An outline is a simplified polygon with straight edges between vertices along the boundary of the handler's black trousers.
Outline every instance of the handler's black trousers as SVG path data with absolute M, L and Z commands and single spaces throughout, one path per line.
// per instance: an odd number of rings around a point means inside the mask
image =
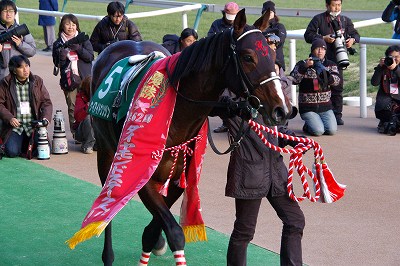
M 292 201 L 287 195 L 283 196 L 277 197 L 266 196 L 270 203 L 283 223 L 283 227 L 281 240 L 280 261 L 281 265 L 302 265 L 302 250 L 301 241 L 305 224 L 305 220 L 304 215 L 297 202 Z M 230 238 L 227 256 L 227 266 L 246 266 L 247 246 L 254 236 L 261 199 L 249 200 L 235 199 L 236 214 L 236 218 L 233 231 Z
M 331 89 L 331 96 L 332 108 L 335 115 L 336 119 L 340 119 L 342 118 L 343 106 L 343 90 L 344 86 L 343 79 L 343 69 L 339 68 L 340 82 L 337 86 L 332 86 Z

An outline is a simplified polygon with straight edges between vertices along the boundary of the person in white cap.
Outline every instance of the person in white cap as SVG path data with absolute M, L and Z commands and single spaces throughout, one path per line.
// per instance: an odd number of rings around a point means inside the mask
M 207 36 L 211 36 L 229 29 L 233 26 L 233 23 L 237 13 L 240 11 L 238 4 L 234 2 L 229 2 L 225 4 L 224 8 L 225 9 L 221 11 L 223 16 L 223 17 L 214 21 L 211 26 L 208 32 Z M 213 130 L 216 133 L 220 133 L 227 132 L 228 128 L 224 125 L 224 121 L 223 124 Z

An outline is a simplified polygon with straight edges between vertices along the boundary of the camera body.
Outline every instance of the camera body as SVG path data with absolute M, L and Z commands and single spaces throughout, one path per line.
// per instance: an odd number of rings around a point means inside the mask
M 74 44 L 80 44 L 88 40 L 89 40 L 89 36 L 84 33 L 86 32 L 79 32 L 78 35 L 73 38 L 69 40 L 64 43 L 58 42 L 57 42 L 55 47 L 54 45 L 54 49 L 56 49 L 65 48 Z
M 384 59 L 384 63 L 387 67 L 391 66 L 394 62 L 394 58 L 391 56 L 386 56 Z
M 314 61 L 313 69 L 314 68 L 316 72 L 318 77 L 321 77 L 322 76 L 324 71 L 326 71 L 326 67 L 323 65 L 321 60 L 319 59 L 321 58 L 316 57 L 312 56 L 314 57 L 310 57 L 312 58 L 310 59 Z
M 50 122 L 46 119 L 42 119 L 44 120 L 35 120 L 31 121 L 32 127 L 37 128 L 43 127 L 47 127 L 47 126 L 49 123 Z
M 28 28 L 25 23 L 16 27 L 9 31 L 4 32 L 1 34 L 0 35 L 0 44 L 10 41 L 11 41 L 11 38 L 13 35 L 18 36 L 24 36 L 30 33 Z

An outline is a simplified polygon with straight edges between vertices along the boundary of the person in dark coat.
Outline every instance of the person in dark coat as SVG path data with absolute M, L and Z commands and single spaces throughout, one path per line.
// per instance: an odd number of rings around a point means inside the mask
M 193 29 L 189 28 L 185 28 L 181 33 L 179 38 L 178 36 L 174 34 L 170 34 L 164 35 L 163 40 L 162 46 L 164 46 L 171 54 L 171 55 L 181 51 L 185 48 L 193 44 L 198 39 L 198 35 L 196 31 Z
M 324 13 L 316 14 L 310 22 L 304 34 L 305 41 L 311 44 L 315 38 L 322 38 L 327 44 L 327 49 L 326 58 L 338 64 L 336 56 L 335 41 L 335 32 L 333 27 L 334 23 L 339 25 L 342 36 L 343 35 L 347 49 L 351 49 L 354 44 L 359 42 L 360 36 L 354 26 L 351 19 L 340 14 L 342 6 L 342 0 L 325 0 L 327 9 Z M 332 93 L 331 100 L 333 105 L 333 109 L 338 125 L 343 125 L 344 123 L 342 118 L 343 104 L 343 69 L 339 68 L 341 79 L 341 81 L 339 85 L 332 88 Z
M 229 2 L 225 4 L 224 8 L 225 9 L 221 11 L 222 13 L 222 18 L 215 20 L 212 24 L 208 32 L 207 36 L 210 36 L 231 29 L 237 13 L 240 11 L 238 4 L 234 2 Z M 228 131 L 228 129 L 225 124 L 223 119 L 222 121 L 222 125 L 214 129 L 213 132 L 218 133 L 223 133 Z
M 222 18 L 215 20 L 212 24 L 208 32 L 207 36 L 210 36 L 224 31 L 232 28 L 233 23 L 237 13 L 239 12 L 239 6 L 234 2 L 229 2 L 224 6 L 224 10 L 220 11 L 222 12 Z
M 5 152 L 7 156 L 12 157 L 18 156 L 28 151 L 28 145 L 33 133 L 32 120 L 47 120 L 47 124 L 52 116 L 53 106 L 48 92 L 41 78 L 30 71 L 30 61 L 25 55 L 16 55 L 10 59 L 9 64 L 10 74 L 3 79 L 0 83 L 0 138 L 5 145 Z
M 108 15 L 103 18 L 95 27 L 90 38 L 93 48 L 99 54 L 107 47 L 111 44 L 118 41 L 125 40 L 142 41 L 141 35 L 137 26 L 125 16 L 125 9 L 122 3 L 116 1 L 108 4 L 107 9 Z
M 230 238 L 227 255 L 227 266 L 245 266 L 247 258 L 247 247 L 254 236 L 259 211 L 262 199 L 266 198 L 270 203 L 283 223 L 281 243 L 280 258 L 281 265 L 302 265 L 302 247 L 301 242 L 305 225 L 305 220 L 304 215 L 298 203 L 290 199 L 287 192 L 287 185 L 288 171 L 286 167 L 281 154 L 266 147 L 254 131 L 249 130 L 244 136 L 239 146 L 231 152 L 227 175 L 227 179 L 225 195 L 235 199 L 236 218 Z M 240 127 L 241 122 L 241 118 L 236 117 L 226 119 L 226 124 L 229 130 L 229 134 L 236 135 Z M 278 146 L 278 139 L 268 134 L 267 140 L 273 144 Z M 282 126 L 279 131 L 285 134 L 294 135 L 293 132 Z M 259 123 L 265 125 L 260 115 L 254 120 Z M 281 142 L 281 146 L 288 144 Z
M 39 15 L 38 24 L 38 25 L 43 27 L 44 37 L 45 42 L 46 46 L 42 51 L 47 52 L 52 51 L 53 44 L 56 40 L 55 35 L 55 27 L 56 21 L 55 17 L 51 16 Z M 39 10 L 56 11 L 58 11 L 58 1 L 56 0 L 39 0 Z
M 385 57 L 380 59 L 379 64 L 374 69 L 374 73 L 371 79 L 371 84 L 374 86 L 380 86 L 376 96 L 375 113 L 376 118 L 379 119 L 378 132 L 391 135 L 395 135 L 400 127 L 399 119 L 400 117 L 400 95 L 399 91 L 400 83 L 400 70 L 399 66 L 400 62 L 400 47 L 396 45 L 388 47 L 385 52 Z
M 93 48 L 90 41 L 87 40 L 82 43 L 74 44 L 64 47 L 63 44 L 69 40 L 77 36 L 81 32 L 78 19 L 72 14 L 67 14 L 62 17 L 59 28 L 58 38 L 53 45 L 53 62 L 56 67 L 60 69 L 60 72 L 65 70 L 71 62 L 71 67 L 74 74 L 78 75 L 82 80 L 91 74 L 92 62 L 94 59 L 94 55 Z M 75 132 L 73 128 L 74 120 L 74 109 L 76 100 L 77 88 L 69 92 L 66 88 L 60 87 L 64 92 L 68 109 L 69 124 L 73 136 Z
M 277 16 L 274 2 L 270 1 L 268 1 L 263 4 L 262 10 L 262 14 L 268 10 L 268 8 L 271 12 L 270 14 L 269 27 L 264 31 L 264 35 L 272 33 L 279 37 L 280 41 L 276 48 L 276 62 L 285 72 L 285 63 L 283 49 L 287 33 L 286 30 L 285 26 L 281 23 L 279 21 L 279 17 Z
M 381 17 L 384 22 L 391 22 L 395 21 L 394 32 L 392 36 L 392 39 L 400 39 L 400 7 L 399 9 L 400 4 L 400 0 L 391 0 L 393 1 L 389 1 L 389 3 L 383 12 Z

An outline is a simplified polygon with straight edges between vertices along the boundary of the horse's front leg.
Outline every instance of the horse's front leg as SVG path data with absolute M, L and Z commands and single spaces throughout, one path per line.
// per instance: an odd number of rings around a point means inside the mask
M 114 258 L 114 254 L 112 246 L 112 222 L 110 222 L 105 229 L 104 240 L 104 245 L 102 255 L 102 260 L 104 264 L 104 266 L 110 266 L 113 264 Z
M 170 248 L 174 255 L 176 265 L 186 265 L 186 262 L 184 254 L 184 249 L 185 241 L 182 229 L 173 216 L 169 209 L 182 193 L 183 189 L 176 187 L 171 181 L 167 198 L 164 198 L 158 191 L 158 187 L 151 180 L 139 193 L 140 198 L 146 207 L 153 215 L 153 219 L 145 229 L 142 238 L 142 255 L 139 265 L 147 265 L 151 253 L 157 244 L 162 242 L 161 230 L 164 230 Z

